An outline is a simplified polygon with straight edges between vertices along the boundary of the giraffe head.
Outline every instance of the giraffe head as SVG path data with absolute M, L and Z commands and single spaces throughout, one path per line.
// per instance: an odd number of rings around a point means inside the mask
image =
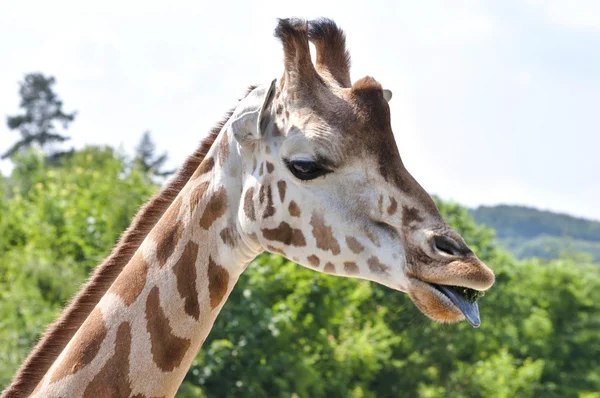
M 328 273 L 370 280 L 407 293 L 421 311 L 434 320 L 452 322 L 466 318 L 473 326 L 479 326 L 479 313 L 472 296 L 492 286 L 495 275 L 467 246 L 462 238 L 445 223 L 431 198 L 406 169 L 401 159 L 392 131 L 388 103 L 392 94 L 371 77 L 363 78 L 351 85 L 344 33 L 331 21 L 325 19 L 309 22 L 281 19 L 274 34 L 284 43 L 284 73 L 281 79 L 255 89 L 243 100 L 233 114 L 230 128 L 242 158 L 242 197 L 237 224 L 246 241 L 272 252 L 277 252 L 305 266 Z M 316 48 L 316 63 L 312 62 L 308 42 L 313 42 Z

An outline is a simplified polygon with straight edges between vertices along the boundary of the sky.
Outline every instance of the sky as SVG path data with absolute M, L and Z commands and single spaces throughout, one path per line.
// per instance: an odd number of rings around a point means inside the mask
M 73 145 L 108 144 L 131 152 L 145 130 L 150 130 L 159 150 L 169 153 L 170 165 L 177 166 L 251 84 L 264 84 L 282 75 L 282 48 L 273 35 L 277 18 L 291 17 L 312 18 L 322 16 L 331 18 L 344 29 L 352 59 L 352 80 L 371 75 L 394 94 L 390 103 L 394 133 L 402 157 L 408 169 L 428 192 L 470 207 L 503 203 L 525 205 L 600 220 L 600 2 L 594 0 L 450 1 L 445 0 L 342 2 L 305 0 L 297 2 L 265 1 L 141 1 L 105 0 L 98 2 L 51 0 L 0 3 L 0 117 L 18 113 L 18 83 L 26 73 L 38 71 L 56 77 L 56 89 L 67 111 L 78 110 L 77 118 L 68 131 Z M 0 127 L 0 153 L 6 150 L 19 137 L 2 123 Z M 11 164 L 0 162 L 0 169 L 7 173 Z

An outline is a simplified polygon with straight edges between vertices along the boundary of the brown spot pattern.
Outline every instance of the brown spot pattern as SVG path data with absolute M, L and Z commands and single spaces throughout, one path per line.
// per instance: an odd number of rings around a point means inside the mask
M 310 223 L 312 226 L 312 233 L 316 240 L 317 247 L 325 251 L 330 250 L 335 255 L 340 254 L 340 247 L 338 242 L 333 235 L 331 227 L 327 226 L 322 216 L 316 213 L 313 213 Z
M 132 259 L 117 278 L 109 290 L 109 292 L 116 294 L 122 299 L 127 306 L 131 305 L 137 298 L 144 288 L 146 283 L 147 273 L 149 265 L 145 260 L 141 251 L 138 250 Z
M 209 229 L 213 222 L 223 215 L 224 215 L 227 208 L 227 196 L 225 187 L 221 186 L 213 195 L 208 202 L 204 210 L 204 212 L 200 220 L 200 226 L 205 230 Z
M 198 299 L 198 293 L 196 287 L 196 265 L 195 267 L 198 249 L 198 245 L 190 240 L 187 244 L 181 256 L 173 268 L 177 282 L 177 289 L 180 295 L 185 300 L 184 308 L 185 312 L 197 320 L 199 319 L 200 309 Z
M 157 246 L 156 253 L 160 268 L 163 267 L 170 256 L 173 252 L 181 236 L 183 229 L 183 224 L 181 221 L 177 222 L 177 219 L 182 201 L 181 197 L 178 197 L 176 201 L 170 206 L 166 213 L 153 230 L 153 235 Z
M 286 182 L 284 180 L 280 180 L 277 184 L 278 189 L 280 198 L 280 201 L 283 203 L 285 199 L 286 190 L 287 186 Z
M 389 273 L 390 267 L 381 263 L 377 257 L 373 256 L 373 257 L 369 258 L 367 262 L 370 270 L 376 274 L 380 274 L 389 275 Z
M 289 205 L 288 208 L 288 210 L 291 216 L 295 217 L 299 217 L 301 215 L 301 211 L 299 207 L 296 203 L 296 202 L 292 200 Z
M 380 247 L 380 243 L 378 237 L 373 234 L 369 231 L 366 231 L 365 234 L 368 238 L 375 246 Z
M 359 273 L 359 269 L 356 263 L 352 262 L 344 262 L 344 268 L 345 272 L 349 275 L 355 275 Z
M 206 157 L 198 167 L 190 179 L 191 180 L 193 180 L 211 171 L 214 167 L 214 160 L 211 156 L 207 158 Z
M 390 198 L 390 204 L 388 207 L 387 211 L 389 215 L 391 215 L 395 214 L 397 210 L 398 204 L 395 198 L 391 197 Z
M 100 371 L 92 380 L 85 390 L 83 396 L 85 398 L 112 397 L 127 397 L 132 393 L 129 378 L 129 358 L 131 346 L 131 328 L 128 322 L 122 322 L 117 329 L 115 344 L 115 349 L 113 354 Z
M 326 273 L 333 274 L 337 273 L 336 272 L 335 265 L 330 262 L 328 262 L 324 267 L 323 271 Z
M 263 176 L 264 172 L 264 163 L 261 163 L 260 165 L 259 176 Z
M 378 207 L 379 213 L 383 213 L 383 195 L 380 195 L 380 197 L 378 201 Z
M 160 305 L 159 290 L 157 286 L 151 289 L 146 301 L 146 310 L 147 330 L 150 335 L 151 349 L 153 359 L 158 368 L 166 372 L 170 372 L 174 369 L 179 366 L 191 344 L 190 340 L 178 337 L 173 334 L 169 321 Z
M 220 232 L 220 236 L 224 244 L 228 246 L 233 248 L 235 245 L 235 237 L 236 235 L 232 227 L 226 227 Z
M 291 245 L 295 246 L 300 247 L 306 246 L 305 238 L 301 230 L 292 228 L 289 224 L 285 222 L 281 222 L 277 228 L 271 229 L 266 228 L 262 229 L 263 236 L 267 239 L 273 241 L 278 241 L 283 243 L 287 245 Z
M 190 204 L 189 202 L 190 214 L 191 214 L 195 211 L 202 198 L 206 192 L 210 184 L 209 182 L 203 182 L 200 184 L 191 192 L 190 197 Z
M 71 345 L 65 357 L 52 376 L 50 382 L 52 383 L 77 372 L 90 363 L 96 356 L 107 334 L 107 330 L 100 310 L 96 307 L 91 313 L 88 318 L 81 327 L 77 336 Z
M 405 205 L 404 205 L 402 209 L 403 210 L 402 215 L 402 223 L 405 228 L 409 228 L 411 223 L 414 222 L 422 222 L 423 218 L 419 215 L 419 210 L 413 207 L 409 207 Z
M 219 166 L 223 166 L 229 155 L 229 142 L 227 130 L 226 129 L 223 133 L 223 138 L 222 136 L 219 148 Z
M 314 267 L 318 267 L 320 264 L 320 259 L 315 255 L 311 255 L 307 257 L 307 259 L 310 265 Z
M 274 207 L 273 199 L 272 194 L 272 190 L 270 185 L 268 185 L 266 189 L 266 194 L 267 204 L 263 213 L 263 219 L 265 219 L 274 215 L 276 211 Z M 262 188 L 264 186 L 261 186 L 261 190 Z
M 271 174 L 274 170 L 274 165 L 270 162 L 267 161 L 266 164 L 267 173 Z
M 346 243 L 353 253 L 357 254 L 361 253 L 364 249 L 364 246 L 355 238 L 351 236 L 347 236 L 346 239 Z
M 244 212 L 248 218 L 252 221 L 256 221 L 254 204 L 253 200 L 254 188 L 250 187 L 246 192 L 244 196 Z
M 209 293 L 210 297 L 211 307 L 213 309 L 219 305 L 223 299 L 227 291 L 228 287 L 229 278 L 229 274 L 226 269 L 219 265 L 214 262 L 211 256 L 209 256 L 209 263 L 207 272 L 209 280 Z

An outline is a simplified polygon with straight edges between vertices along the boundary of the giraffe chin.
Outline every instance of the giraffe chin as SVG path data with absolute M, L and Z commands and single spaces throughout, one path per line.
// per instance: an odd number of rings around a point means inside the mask
M 433 320 L 446 323 L 454 323 L 466 319 L 472 326 L 476 328 L 480 326 L 479 312 L 478 307 L 476 302 L 468 302 L 448 286 L 428 283 L 416 278 L 411 277 L 408 292 L 409 296 L 413 302 L 422 313 Z

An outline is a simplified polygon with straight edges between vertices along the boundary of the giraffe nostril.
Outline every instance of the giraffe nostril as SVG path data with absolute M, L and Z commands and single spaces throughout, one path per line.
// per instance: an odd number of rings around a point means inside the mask
M 435 235 L 433 238 L 433 245 L 434 249 L 438 251 L 447 255 L 456 256 L 460 256 L 465 254 L 465 249 L 463 248 L 453 239 L 443 235 Z

